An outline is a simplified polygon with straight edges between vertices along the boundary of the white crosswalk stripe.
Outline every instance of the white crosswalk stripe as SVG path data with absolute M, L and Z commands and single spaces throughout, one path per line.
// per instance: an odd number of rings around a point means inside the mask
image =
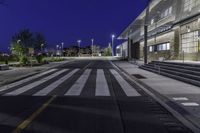
M 13 83 L 0 87 L 0 92 L 4 91 L 17 86 L 30 81 L 43 76 L 52 72 L 56 71 L 58 69 L 52 69 L 50 70 L 49 70 L 45 72 L 32 76 L 27 78 Z
M 49 80 L 63 73 L 64 72 L 65 72 L 69 69 L 64 69 L 62 70 L 61 70 L 44 78 L 38 81 L 32 83 L 20 88 L 5 94 L 3 95 L 6 96 L 12 96 L 19 95 L 29 90 L 30 90 L 35 87 L 43 83 L 44 83 Z
M 110 71 L 114 76 L 115 78 L 118 82 L 125 93 L 128 97 L 137 96 L 141 96 L 128 82 L 124 80 L 116 70 L 112 69 Z
M 108 85 L 105 77 L 104 72 L 102 69 L 98 69 L 97 72 L 96 83 L 95 96 L 110 96 L 110 93 Z
M 50 70 L 45 72 L 26 79 L 9 85 L 8 84 L 9 88 L 12 88 L 19 85 L 35 79 L 52 72 L 55 72 L 54 73 L 48 76 L 36 81 L 17 89 L 4 94 L 3 96 L 15 96 L 20 95 L 31 90 L 40 85 L 56 77 L 65 72 L 69 71 L 69 69 L 63 69 L 56 72 L 55 71 L 58 69 L 52 69 Z M 103 69 L 97 69 L 96 78 L 95 92 L 94 96 L 111 96 L 111 93 L 109 87 L 108 82 L 106 78 L 105 73 Z M 53 91 L 63 83 L 73 76 L 76 73 L 81 69 L 74 69 L 68 73 L 60 78 L 55 80 L 50 84 L 38 91 L 33 94 L 33 96 L 45 96 L 49 94 Z M 80 96 L 83 89 L 87 83 L 87 82 L 92 70 L 90 69 L 86 69 L 83 73 L 64 95 L 67 96 Z M 141 96 L 136 90 L 136 89 L 129 84 L 116 70 L 112 69 L 110 69 L 111 74 L 112 74 L 119 84 L 121 89 L 125 92 L 126 96 L 130 97 Z M 0 89 L 4 89 L 1 86 Z M 85 90 L 88 91 L 92 91 L 90 90 Z
M 43 96 L 47 95 L 57 87 L 63 83 L 65 81 L 75 74 L 79 69 L 76 69 L 72 71 L 66 75 L 56 81 L 43 89 L 38 92 L 33 95 L 35 96 Z
M 86 69 L 83 74 L 68 91 L 65 95 L 68 96 L 79 96 L 81 93 L 83 88 L 84 88 L 86 81 L 87 83 L 87 79 L 88 79 L 91 72 L 91 69 Z

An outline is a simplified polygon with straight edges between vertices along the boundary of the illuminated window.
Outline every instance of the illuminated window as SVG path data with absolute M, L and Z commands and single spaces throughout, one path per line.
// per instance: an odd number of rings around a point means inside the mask
M 181 40 L 182 38 L 182 51 L 186 52 L 187 53 L 197 53 L 198 51 L 198 38 L 199 34 L 198 31 L 194 31 L 194 32 L 187 33 L 182 35 Z
M 153 46 L 149 46 L 149 52 L 153 52 Z
M 166 46 L 166 50 L 170 50 L 170 43 L 167 43 Z
M 184 11 L 191 11 L 193 7 L 195 7 L 199 5 L 200 4 L 200 0 L 184 0 Z
M 172 6 L 168 8 L 163 12 L 162 11 L 160 18 L 161 16 L 161 19 L 166 17 L 172 14 Z
M 149 52 L 163 51 L 171 50 L 170 49 L 170 43 L 161 43 L 163 44 L 152 45 L 154 46 L 149 46 Z
M 151 25 L 154 24 L 154 19 L 151 20 Z

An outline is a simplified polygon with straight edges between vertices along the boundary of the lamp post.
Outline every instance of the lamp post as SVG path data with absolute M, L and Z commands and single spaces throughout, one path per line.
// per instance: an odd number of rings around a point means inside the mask
M 78 42 L 78 44 L 79 52 L 78 53 L 80 58 L 80 48 L 81 40 L 76 41 Z
M 64 42 L 61 43 L 62 51 L 62 55 L 63 57 L 63 52 Z
M 41 44 L 41 51 L 42 53 L 43 49 L 44 44 Z
M 113 52 L 114 47 L 114 43 L 115 35 L 113 33 L 112 38 L 112 48 L 111 46 L 112 50 L 112 56 L 114 56 L 114 50 Z
M 92 52 L 92 56 L 93 58 L 93 54 L 94 50 L 93 52 L 94 48 L 94 39 L 91 39 L 92 43 L 92 50 L 91 48 Z
M 58 57 L 59 53 L 59 45 L 56 45 L 56 50 L 57 50 L 56 54 Z

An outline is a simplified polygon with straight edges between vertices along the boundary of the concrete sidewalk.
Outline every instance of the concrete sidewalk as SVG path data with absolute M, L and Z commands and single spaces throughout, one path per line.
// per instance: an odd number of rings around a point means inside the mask
M 61 62 L 51 62 L 51 63 L 40 66 L 34 67 L 22 67 L 16 68 L 18 67 L 11 67 L 10 70 L 2 71 L 0 71 L 0 86 L 16 81 L 27 77 L 38 73 L 42 71 L 43 71 L 59 66 L 69 62 L 70 61 L 63 61 Z
M 134 75 L 137 74 L 142 76 L 146 78 L 142 79 L 137 79 L 140 81 L 151 88 L 154 91 L 164 97 L 168 99 L 167 103 L 175 103 L 174 110 L 178 111 L 179 110 L 180 111 L 180 106 L 184 111 L 180 112 L 190 121 L 191 121 L 200 128 L 200 88 L 192 85 L 163 76 L 150 72 L 138 68 L 138 66 L 128 62 L 118 61 L 114 61 L 113 63 L 130 75 Z M 186 111 L 187 113 L 183 112 Z

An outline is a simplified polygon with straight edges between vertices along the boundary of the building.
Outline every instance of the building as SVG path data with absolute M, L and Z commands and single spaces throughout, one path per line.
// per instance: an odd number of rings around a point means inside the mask
M 147 42 L 148 48 L 148 61 L 163 59 L 172 60 L 180 60 L 184 59 L 189 60 L 196 60 L 194 61 L 200 60 L 200 9 L 200 0 L 152 0 L 149 5 L 130 25 L 123 31 L 119 37 L 119 39 L 127 39 L 128 48 L 127 51 L 129 59 L 139 59 L 143 60 L 144 54 L 144 26 L 148 24 L 148 30 L 147 34 L 148 38 Z

